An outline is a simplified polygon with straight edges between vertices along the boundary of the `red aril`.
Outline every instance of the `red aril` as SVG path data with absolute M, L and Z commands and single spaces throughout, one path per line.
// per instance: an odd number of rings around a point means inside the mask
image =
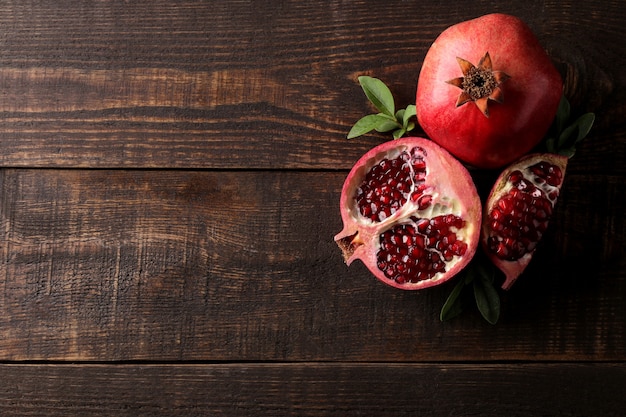
M 378 279 L 394 287 L 408 290 L 425 288 L 445 282 L 462 269 L 474 255 L 480 237 L 481 204 L 474 184 L 467 170 L 445 150 L 431 141 L 421 138 L 405 138 L 381 144 L 369 151 L 354 165 L 343 186 L 340 203 L 340 207 L 344 228 L 335 238 L 348 265 L 359 258 Z
M 429 137 L 464 162 L 479 168 L 498 168 L 514 161 L 531 150 L 543 138 L 555 116 L 562 93 L 562 82 L 561 77 L 537 39 L 525 23 L 513 16 L 502 14 L 490 14 L 454 25 L 445 30 L 433 43 L 425 57 L 419 77 L 416 98 L 416 110 L 419 123 Z
M 497 267 L 504 272 L 506 278 L 502 288 L 509 289 L 531 260 L 537 245 L 546 230 L 558 198 L 568 161 L 567 157 L 553 154 L 532 154 L 524 157 L 505 169 L 501 174 L 492 189 L 484 208 L 482 228 L 482 244 L 488 256 Z

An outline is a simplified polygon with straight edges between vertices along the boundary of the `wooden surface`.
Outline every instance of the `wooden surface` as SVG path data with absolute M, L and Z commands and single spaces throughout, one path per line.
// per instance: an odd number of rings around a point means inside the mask
M 525 1 L 462 3 L 430 1 L 274 2 L 128 1 L 84 2 L 0 1 L 0 416 L 97 416 L 405 416 L 535 416 L 622 416 L 626 407 L 626 228 L 625 224 L 626 128 L 626 9 L 621 2 Z M 356 80 L 365 73 L 385 80 L 402 106 L 412 103 L 421 61 L 436 35 L 453 23 L 494 11 L 517 14 L 532 27 L 560 70 L 575 112 L 594 111 L 598 120 L 589 138 L 572 160 L 554 220 L 533 263 L 510 292 L 502 294 L 503 311 L 498 325 L 489 325 L 473 310 L 442 324 L 437 315 L 453 284 L 409 294 L 377 282 L 360 263 L 346 268 L 332 238 L 342 227 L 337 205 L 343 180 L 356 158 L 388 137 L 375 134 L 348 141 L 345 137 L 353 122 L 371 111 Z

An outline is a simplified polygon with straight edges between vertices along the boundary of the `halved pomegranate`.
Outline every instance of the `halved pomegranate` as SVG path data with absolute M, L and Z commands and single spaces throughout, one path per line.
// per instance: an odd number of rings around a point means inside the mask
M 554 154 L 531 154 L 522 158 L 504 170 L 499 177 L 491 191 L 484 209 L 482 228 L 482 244 L 488 256 L 497 267 L 504 272 L 506 278 L 502 288 L 509 289 L 531 260 L 536 247 L 547 227 L 559 194 L 568 161 L 567 157 Z
M 394 287 L 409 290 L 425 288 L 445 282 L 466 266 L 475 253 L 479 241 L 481 217 L 481 205 L 476 188 L 467 170 L 444 149 L 427 139 L 410 137 L 384 143 L 367 152 L 353 167 L 343 186 L 340 207 L 344 228 L 334 239 L 343 251 L 345 261 L 349 265 L 356 259 L 360 259 L 379 280 Z

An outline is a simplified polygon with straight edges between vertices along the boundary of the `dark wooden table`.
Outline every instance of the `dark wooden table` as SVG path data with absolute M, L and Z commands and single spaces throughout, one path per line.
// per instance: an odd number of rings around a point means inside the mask
M 626 411 L 626 228 L 625 223 L 626 125 L 626 9 L 621 1 L 490 1 L 474 3 L 429 1 L 96 1 L 0 1 L 0 293 L 0 415 L 5 416 L 418 416 L 622 416 Z M 555 217 L 535 260 L 511 291 L 502 294 L 502 314 L 496 326 L 486 323 L 475 309 L 442 324 L 437 315 L 453 284 L 416 292 L 402 292 L 377 282 L 361 263 L 346 268 L 332 238 L 342 228 L 337 203 L 347 171 L 361 154 L 389 137 L 377 133 L 348 141 L 345 135 L 354 121 L 371 111 L 356 79 L 365 73 L 385 80 L 402 106 L 413 103 L 417 76 L 425 53 L 437 34 L 451 24 L 494 11 L 517 14 L 534 30 L 564 76 L 566 93 L 576 112 L 594 111 L 598 118 L 591 135 L 572 160 Z

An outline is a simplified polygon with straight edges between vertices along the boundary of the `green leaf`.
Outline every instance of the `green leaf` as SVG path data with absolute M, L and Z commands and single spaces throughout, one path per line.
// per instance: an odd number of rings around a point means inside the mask
M 393 130 L 398 129 L 398 124 L 395 122 L 391 121 L 387 121 L 376 127 L 376 131 L 384 133 L 384 132 L 388 132 Z
M 559 138 L 559 150 L 565 147 L 572 147 L 584 139 L 590 131 L 595 121 L 595 115 L 592 113 L 586 113 L 581 116 L 570 125 L 564 129 Z M 575 131 L 576 135 L 574 136 Z
M 441 310 L 440 315 L 440 320 L 445 321 L 449 320 L 457 316 L 461 313 L 463 309 L 460 296 L 462 291 L 466 284 L 464 279 L 461 279 L 455 286 L 452 291 L 448 297 Z
M 380 112 L 388 115 L 394 117 L 395 111 L 395 106 L 392 94 L 388 87 L 379 79 L 367 76 L 361 76 L 357 78 L 367 97 Z
M 403 136 L 406 132 L 407 131 L 403 128 L 396 130 L 393 133 L 393 137 L 394 139 L 398 139 Z
M 493 284 L 493 278 L 481 272 L 476 277 L 473 282 L 474 294 L 477 306 L 483 318 L 491 324 L 496 324 L 499 318 L 500 312 L 500 298 L 498 293 Z
M 592 113 L 585 113 L 573 122 L 570 121 L 571 113 L 570 103 L 563 94 L 551 130 L 551 134 L 544 139 L 546 150 L 551 153 L 555 153 L 566 156 L 570 159 L 575 153 L 575 146 L 588 135 L 595 121 L 595 115 Z
M 358 120 L 351 129 L 346 138 L 351 139 L 360 136 L 373 130 L 380 126 L 382 126 L 390 120 L 386 117 L 378 115 L 367 115 Z
M 558 108 L 556 116 L 556 134 L 559 135 L 563 130 L 570 117 L 570 110 L 571 112 L 570 104 L 565 95 L 562 95 Z
M 407 126 L 406 125 L 406 130 L 408 131 L 412 131 L 416 126 L 417 125 L 413 122 L 409 122 Z
M 405 109 L 399 109 L 395 114 L 395 119 L 398 121 L 403 120 L 404 114 L 405 113 Z
M 556 138 L 551 136 L 545 139 L 545 144 L 547 152 L 552 153 L 558 153 L 557 142 Z
M 558 149 L 565 147 L 567 143 L 568 145 L 569 140 L 573 135 L 577 128 L 576 124 L 572 124 L 565 128 L 560 134 L 558 140 L 558 146 L 557 144 Z
M 573 157 L 575 154 L 575 148 L 574 146 L 570 146 L 572 147 L 563 148 L 558 151 L 558 154 L 566 157 L 569 158 Z
M 578 128 L 578 133 L 576 142 L 578 142 L 585 138 L 589 133 L 594 123 L 595 119 L 595 113 L 586 113 L 579 117 L 574 123 Z
M 408 126 L 409 119 L 412 117 L 416 116 L 416 106 L 414 105 L 409 105 L 405 110 L 402 120 L 403 122 L 403 126 Z M 413 130 L 411 129 L 406 129 L 409 130 Z

